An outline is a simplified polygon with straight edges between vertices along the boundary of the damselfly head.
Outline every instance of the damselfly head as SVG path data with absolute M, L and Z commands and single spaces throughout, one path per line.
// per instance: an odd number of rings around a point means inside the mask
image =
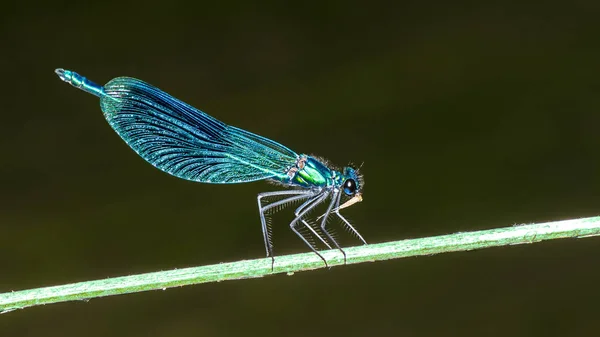
M 344 181 L 341 187 L 345 195 L 351 198 L 341 205 L 340 205 L 338 209 L 342 209 L 350 206 L 358 202 L 362 202 L 362 196 L 361 189 L 364 184 L 362 177 L 358 172 L 358 170 L 348 166 L 349 167 L 344 167 L 343 171 Z
M 345 179 L 343 183 L 342 188 L 345 194 L 346 195 L 352 197 L 356 195 L 360 195 L 361 188 L 363 183 L 362 178 L 354 168 L 350 167 L 344 167 L 343 171 L 343 175 Z

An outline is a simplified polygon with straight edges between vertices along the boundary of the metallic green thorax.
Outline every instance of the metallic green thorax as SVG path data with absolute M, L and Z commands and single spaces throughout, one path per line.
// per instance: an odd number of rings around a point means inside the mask
M 339 186 L 343 183 L 344 177 L 337 171 L 331 169 L 326 166 L 320 161 L 312 157 L 304 155 L 300 155 L 298 160 L 295 165 L 288 172 L 288 176 L 283 181 L 284 183 L 301 187 L 309 188 L 316 187 L 326 187 L 334 185 Z

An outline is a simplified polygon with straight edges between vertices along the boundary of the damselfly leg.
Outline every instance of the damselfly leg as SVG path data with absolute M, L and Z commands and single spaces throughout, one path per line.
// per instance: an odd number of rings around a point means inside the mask
M 330 193 L 329 191 L 319 193 L 310 200 L 310 202 L 302 209 L 295 212 L 296 217 L 289 225 L 292 230 L 296 235 L 302 239 L 309 248 L 322 259 L 326 266 L 328 265 L 325 259 L 309 241 L 298 231 L 296 227 L 300 220 L 311 210 L 321 203 L 328 197 Z
M 317 233 L 313 227 L 307 221 L 302 218 L 299 220 L 314 234 L 326 247 L 330 249 L 332 248 L 330 244 L 319 234 Z M 295 214 L 296 218 L 300 212 L 312 202 L 314 202 L 319 196 L 319 192 L 315 192 L 315 197 L 306 201 L 296 209 L 294 214 Z
M 281 191 L 265 192 L 257 194 L 257 199 L 259 210 L 264 241 L 267 257 L 271 257 L 272 261 L 272 268 L 273 270 L 274 263 L 273 248 L 269 234 L 269 232 L 264 213 L 270 209 L 291 202 L 308 198 L 314 195 L 313 191 L 299 190 L 289 190 L 287 191 Z M 260 199 L 275 196 L 284 196 L 286 195 L 291 195 L 292 197 L 283 199 L 263 207 Z
M 341 195 L 339 190 L 333 192 L 332 199 L 326 211 L 322 216 L 323 218 L 321 222 L 321 230 L 343 255 L 344 259 L 344 264 L 346 264 L 346 255 L 345 251 L 341 248 L 337 242 L 328 231 L 326 228 L 328 218 L 333 209 L 335 204 L 339 202 Z
M 341 198 L 341 194 L 340 194 L 337 199 L 335 209 L 334 207 L 333 213 L 335 213 L 343 222 L 346 227 L 360 240 L 366 245 L 367 243 L 357 230 L 353 227 L 347 219 L 340 214 L 339 204 Z

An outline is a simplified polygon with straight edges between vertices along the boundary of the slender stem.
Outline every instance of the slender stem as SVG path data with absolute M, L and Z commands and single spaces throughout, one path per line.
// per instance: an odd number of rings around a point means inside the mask
M 314 252 L 276 257 L 273 273 L 271 269 L 271 259 L 267 258 L 181 269 L 120 277 L 4 293 L 0 294 L 0 313 L 32 306 L 75 300 L 84 300 L 100 297 L 196 284 L 219 281 L 261 277 L 269 274 L 284 273 L 290 275 L 295 272 L 323 268 L 323 262 Z M 503 228 L 430 237 L 359 246 L 345 249 L 348 264 L 385 260 L 412 256 L 429 255 L 447 252 L 462 251 L 501 246 L 530 243 L 559 238 L 579 238 L 600 235 L 600 217 L 586 218 L 544 223 L 514 226 Z M 343 257 L 339 250 L 329 250 L 321 253 L 331 267 L 343 264 Z

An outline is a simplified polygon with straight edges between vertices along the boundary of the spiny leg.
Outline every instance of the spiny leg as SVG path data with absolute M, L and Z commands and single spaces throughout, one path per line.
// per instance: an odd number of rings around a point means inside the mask
M 281 191 L 265 192 L 257 194 L 257 200 L 259 209 L 259 213 L 261 220 L 262 229 L 265 242 L 265 245 L 267 256 L 268 257 L 272 255 L 272 251 L 269 247 L 269 238 L 266 224 L 266 220 L 264 216 L 264 212 L 274 207 L 284 203 L 305 198 L 310 197 L 311 191 L 293 190 L 288 191 Z M 280 196 L 282 195 L 297 195 L 298 197 L 287 198 L 266 206 L 263 207 L 260 199 L 273 196 Z
M 326 227 L 328 217 L 336 203 L 339 204 L 339 202 L 341 195 L 339 191 L 334 191 L 333 194 L 332 199 L 328 207 L 326 212 L 322 215 L 323 219 L 321 223 L 321 229 L 324 234 L 331 240 L 339 251 L 343 254 L 344 260 L 344 264 L 346 264 L 346 255 L 345 251 L 341 248 L 337 242 L 331 235 L 327 230 Z
M 319 234 L 315 231 L 313 227 L 308 224 L 308 222 L 303 219 L 299 219 L 318 239 L 330 249 L 332 249 L 332 248 L 326 240 Z M 299 213 L 306 207 L 311 203 L 318 199 L 320 196 L 318 195 L 306 201 L 295 210 L 295 216 L 298 217 Z
M 315 193 L 313 192 L 309 192 L 307 193 L 298 193 L 299 195 L 288 198 L 283 199 L 268 205 L 261 208 L 262 214 L 264 217 L 264 213 L 269 210 L 276 207 L 292 202 L 303 199 L 313 197 Z M 310 201 L 310 200 L 306 202 L 303 205 Z M 273 254 L 272 250 L 270 254 Z
M 271 208 L 285 203 L 310 197 L 315 192 L 303 190 L 291 190 L 289 191 L 281 191 L 265 192 L 257 194 L 257 199 L 259 210 L 264 241 L 267 257 L 271 257 L 272 261 L 272 271 L 274 266 L 274 259 L 272 247 L 270 240 L 264 212 Z M 261 201 L 262 198 L 274 196 L 280 196 L 282 195 L 291 195 L 296 197 L 287 198 L 266 206 L 263 208 Z
M 340 214 L 339 210 L 339 206 L 341 195 L 341 193 L 336 202 L 336 205 L 333 211 L 344 223 L 353 233 L 358 238 L 366 245 L 367 245 L 367 243 L 357 230 L 351 225 L 347 219 Z
M 298 223 L 305 214 L 325 200 L 329 195 L 329 191 L 319 194 L 318 198 L 314 198 L 315 201 L 311 204 L 307 206 L 301 211 L 300 211 L 295 219 L 290 223 L 290 227 L 295 234 L 302 239 L 309 248 L 322 259 L 326 266 L 329 266 L 324 258 L 306 238 L 295 228 Z

